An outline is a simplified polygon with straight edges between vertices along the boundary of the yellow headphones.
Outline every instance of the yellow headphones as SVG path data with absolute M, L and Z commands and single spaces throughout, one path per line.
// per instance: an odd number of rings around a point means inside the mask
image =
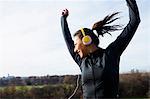
M 92 43 L 92 40 L 90 36 L 89 35 L 85 35 L 85 33 L 82 27 L 81 29 L 80 29 L 83 36 L 82 41 L 84 45 L 88 45 Z

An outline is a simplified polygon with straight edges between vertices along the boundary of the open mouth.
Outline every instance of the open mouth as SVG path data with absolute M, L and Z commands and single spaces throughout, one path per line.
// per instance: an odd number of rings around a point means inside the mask
M 81 51 L 77 50 L 77 54 L 81 53 L 79 52 Z

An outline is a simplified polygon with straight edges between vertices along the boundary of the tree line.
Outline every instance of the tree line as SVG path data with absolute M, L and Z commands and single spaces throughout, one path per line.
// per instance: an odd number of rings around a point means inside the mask
M 52 76 L 34 77 L 30 77 L 23 80 L 19 80 L 24 83 L 16 83 L 15 78 L 11 79 L 6 87 L 6 83 L 2 83 L 5 85 L 3 87 L 1 82 L 1 86 L 0 91 L 0 98 L 15 99 L 24 99 L 22 98 L 35 99 L 43 98 L 46 99 L 65 99 L 69 97 L 73 92 L 75 88 L 77 75 L 67 75 L 63 76 Z M 132 72 L 131 73 L 121 74 L 120 75 L 120 81 L 119 94 L 121 98 L 146 98 L 150 97 L 150 85 L 149 87 L 150 79 L 150 73 Z M 77 92 L 73 98 L 83 99 L 82 98 L 82 88 L 80 84 L 78 91 L 77 89 Z M 30 89 L 27 85 L 31 85 Z M 12 80 L 12 85 L 11 83 Z M 42 85 L 44 86 L 39 86 Z M 18 86 L 19 84 L 19 88 Z

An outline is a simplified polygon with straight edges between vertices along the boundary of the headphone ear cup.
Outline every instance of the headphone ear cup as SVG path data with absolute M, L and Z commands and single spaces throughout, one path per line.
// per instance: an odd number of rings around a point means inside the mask
M 90 36 L 87 35 L 83 37 L 82 40 L 82 41 L 84 45 L 88 45 L 92 43 L 92 40 Z

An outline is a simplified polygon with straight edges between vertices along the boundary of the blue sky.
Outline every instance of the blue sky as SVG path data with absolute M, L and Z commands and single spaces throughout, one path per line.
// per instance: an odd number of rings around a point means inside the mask
M 8 74 L 16 76 L 47 75 L 47 74 L 52 75 L 75 74 L 80 73 L 80 69 L 71 57 L 68 51 L 64 41 L 61 29 L 60 22 L 61 13 L 64 8 L 67 8 L 70 12 L 68 19 L 68 23 L 72 34 L 80 28 L 83 27 L 91 28 L 94 23 L 102 19 L 107 15 L 117 11 L 121 12 L 120 14 L 121 18 L 116 23 L 126 26 L 129 20 L 128 15 L 128 9 L 125 0 L 0 0 L 0 77 Z M 150 36 L 149 32 L 150 30 L 150 13 L 148 12 L 150 8 L 150 3 L 146 0 L 137 0 L 137 5 L 138 3 L 141 18 L 141 22 L 139 27 L 131 42 L 127 48 L 124 52 L 121 57 L 120 66 L 120 73 L 128 72 L 132 69 L 138 69 L 142 71 L 150 71 L 150 62 L 147 61 L 150 60 L 150 47 L 148 43 L 150 42 L 149 38 Z M 112 36 L 108 35 L 105 35 L 104 38 L 100 37 L 100 47 L 105 48 L 112 42 L 116 39 L 116 38 L 122 31 L 112 33 Z

